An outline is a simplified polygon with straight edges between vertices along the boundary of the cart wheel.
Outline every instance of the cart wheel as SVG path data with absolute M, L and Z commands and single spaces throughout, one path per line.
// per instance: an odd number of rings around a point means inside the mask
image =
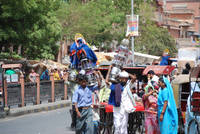
M 189 122 L 187 130 L 188 134 L 192 134 L 190 131 L 191 124 L 194 123 L 195 123 L 195 128 L 196 126 L 197 133 L 194 134 L 200 134 L 200 127 L 198 121 L 195 119 L 193 119 Z

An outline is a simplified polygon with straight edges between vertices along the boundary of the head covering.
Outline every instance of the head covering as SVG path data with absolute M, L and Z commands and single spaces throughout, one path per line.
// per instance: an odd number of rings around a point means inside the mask
M 81 70 L 79 73 L 79 74 L 84 75 L 86 74 L 86 71 L 85 70 Z
M 129 76 L 129 74 L 125 71 L 123 71 L 119 73 L 119 77 L 124 78 L 128 78 Z
M 148 92 L 148 89 L 151 87 L 154 91 L 154 87 L 150 84 L 149 84 L 145 86 L 144 91 L 145 89 L 145 94 L 149 93 Z
M 173 90 L 171 85 L 169 81 L 166 77 L 163 76 L 163 79 L 169 94 L 168 107 L 170 114 L 172 117 L 172 126 L 174 126 L 178 127 L 178 116 L 176 104 L 174 99 Z

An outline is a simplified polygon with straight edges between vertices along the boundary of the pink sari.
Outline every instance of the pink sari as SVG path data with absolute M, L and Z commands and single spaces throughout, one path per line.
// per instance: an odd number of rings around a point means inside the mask
M 145 133 L 148 134 L 160 134 L 158 122 L 157 117 L 157 97 L 155 97 L 152 95 L 151 94 L 148 98 L 147 97 L 145 101 L 144 99 L 144 95 L 143 98 L 145 109 Z

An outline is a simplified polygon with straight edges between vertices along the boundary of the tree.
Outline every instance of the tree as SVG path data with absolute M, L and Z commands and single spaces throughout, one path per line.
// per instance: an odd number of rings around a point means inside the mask
M 69 2 L 64 4 L 63 5 L 57 13 L 57 16 L 61 23 L 63 27 L 62 34 L 67 36 L 68 40 L 74 40 L 74 37 L 75 33 L 82 33 L 86 38 L 88 42 L 92 44 L 99 45 L 103 42 L 111 41 L 113 39 L 118 39 L 119 35 L 120 36 L 122 37 L 121 32 L 116 32 L 122 27 L 119 27 L 119 23 L 122 17 L 124 17 L 124 13 L 119 11 L 114 5 L 114 3 L 110 0 L 98 0 L 90 1 L 85 4 L 83 4 L 78 0 L 73 0 Z
M 11 0 L 7 0 L 3 1 L 0 1 L 0 44 L 5 47 L 11 45 L 15 48 L 22 44 L 23 52 L 23 56 L 29 59 L 46 58 L 50 58 L 50 59 L 54 58 L 55 50 L 57 49 L 56 42 L 60 39 L 61 26 L 56 17 L 55 16 L 55 11 L 57 11 L 60 6 L 60 0 L 19 0 L 15 1 Z
M 62 6 L 57 13 L 58 18 L 63 27 L 62 34 L 67 36 L 68 40 L 74 40 L 74 36 L 77 32 L 81 33 L 85 36 L 87 41 L 94 45 L 99 45 L 103 43 L 109 45 L 113 39 L 119 42 L 125 37 L 127 25 L 126 20 L 126 15 L 131 13 L 131 0 L 91 0 L 84 4 L 79 0 L 72 0 L 62 5 Z M 162 28 L 157 27 L 154 20 L 153 21 L 155 8 L 153 6 L 152 0 L 134 0 L 134 10 L 135 14 L 140 14 L 140 19 L 139 28 L 140 36 L 135 38 L 135 50 L 141 52 L 149 54 L 160 55 L 164 48 L 168 48 L 172 52 L 176 51 L 175 47 L 175 43 L 172 37 L 169 35 L 167 30 Z M 111 46 L 105 46 L 108 48 Z
M 176 51 L 176 47 L 174 39 L 170 36 L 168 30 L 157 26 L 154 20 L 152 19 L 156 17 L 154 16 L 155 8 L 148 3 L 142 3 L 139 7 L 140 10 L 139 11 L 140 20 L 139 27 L 140 36 L 136 37 L 135 44 L 135 50 L 139 52 L 155 55 L 162 55 L 162 53 L 166 48 L 169 49 L 171 54 L 174 54 Z

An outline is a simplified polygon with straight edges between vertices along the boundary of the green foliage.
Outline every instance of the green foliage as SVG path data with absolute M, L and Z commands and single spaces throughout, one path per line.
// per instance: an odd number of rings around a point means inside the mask
M 131 0 L 90 0 L 86 3 L 83 3 L 82 0 L 11 0 L 0 0 L 0 41 L 1 47 L 9 48 L 10 45 L 13 45 L 15 49 L 20 45 L 22 45 L 23 52 L 22 56 L 31 59 L 54 59 L 57 54 L 58 48 L 57 42 L 66 34 L 67 40 L 73 41 L 75 33 L 81 33 L 86 39 L 86 41 L 93 45 L 101 45 L 102 43 L 107 44 L 106 48 L 110 47 L 109 45 L 112 40 L 116 40 L 120 42 L 125 36 L 127 26 L 126 19 L 126 15 L 131 13 Z M 152 19 L 154 16 L 153 12 L 155 11 L 152 4 L 152 0 L 134 0 L 134 13 L 140 15 L 140 19 L 139 28 L 140 36 L 135 38 L 135 50 L 140 52 L 157 55 L 160 55 L 165 48 L 168 48 L 171 53 L 176 52 L 174 40 L 171 37 L 166 29 L 157 27 L 155 23 Z
M 66 35 L 68 40 L 73 41 L 75 33 L 82 33 L 88 42 L 95 45 L 100 45 L 103 43 L 109 45 L 112 40 L 118 40 L 120 43 L 123 38 L 125 38 L 125 34 L 127 26 L 126 19 L 126 15 L 131 13 L 131 0 L 92 0 L 84 4 L 78 0 L 72 0 L 67 3 L 62 4 L 62 7 L 57 12 L 57 16 L 63 28 L 62 35 Z M 140 36 L 135 38 L 135 50 L 141 52 L 156 55 L 161 55 L 163 50 L 167 47 L 172 53 L 176 52 L 175 43 L 171 36 L 169 35 L 167 30 L 156 26 L 155 21 L 153 21 L 155 8 L 154 9 L 152 0 L 140 0 L 134 0 L 134 13 L 140 15 L 140 19 L 139 28 Z M 103 46 L 108 48 L 111 46 Z
M 63 32 L 62 30 L 63 35 L 66 35 L 69 40 L 73 40 L 76 33 L 82 33 L 89 43 L 93 44 L 98 45 L 102 42 L 110 41 L 115 38 L 117 40 L 119 36 L 123 36 L 121 34 L 117 33 L 119 29 L 120 31 L 119 25 L 122 19 L 125 15 L 124 13 L 119 11 L 115 6 L 112 0 L 101 0 L 91 1 L 86 4 L 83 4 L 76 0 L 74 0 L 69 3 L 64 3 L 58 12 L 57 15 L 63 27 Z
M 0 54 L 0 59 L 13 59 L 18 60 L 22 58 L 21 56 L 15 53 L 11 53 L 3 52 L 1 53 Z
M 55 11 L 57 11 L 60 5 L 60 0 L 15 0 L 17 1 L 10 0 L 6 0 L 0 2 L 0 43 L 1 44 L 6 47 L 11 44 L 15 47 L 19 45 L 22 45 L 24 51 L 24 55 L 23 56 L 33 59 L 38 58 L 47 58 L 42 56 L 43 54 L 37 52 L 42 51 L 39 49 L 46 48 L 43 46 L 49 46 L 49 48 L 53 47 L 55 46 L 55 42 L 60 38 L 61 26 L 56 17 L 55 16 Z M 52 58 L 53 54 L 53 53 L 49 52 L 50 57 L 48 58 Z
M 174 39 L 170 36 L 167 29 L 162 28 L 158 27 L 152 19 L 154 16 L 153 12 L 155 11 L 154 7 L 150 6 L 150 4 L 146 3 L 144 3 L 139 6 L 139 9 L 140 23 L 139 28 L 140 36 L 136 37 L 135 44 L 135 50 L 141 52 L 154 55 L 162 55 L 163 52 L 166 48 L 170 50 L 170 52 L 172 55 L 177 51 L 175 45 L 176 47 Z

